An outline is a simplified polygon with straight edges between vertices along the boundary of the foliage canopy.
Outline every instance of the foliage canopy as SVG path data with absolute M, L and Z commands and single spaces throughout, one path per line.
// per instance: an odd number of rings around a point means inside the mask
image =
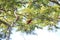
M 49 31 L 52 27 L 50 26 L 55 26 L 53 27 L 58 28 L 57 25 L 58 21 L 59 23 L 60 17 L 60 5 L 58 1 L 54 0 L 0 0 L 0 28 L 3 32 L 7 32 L 8 30 L 7 29 L 12 25 L 13 25 L 12 28 L 15 27 L 16 27 L 18 31 L 26 32 L 30 32 L 36 28 L 42 28 L 46 26 L 49 26 Z M 56 3 L 54 4 L 52 5 L 54 6 L 51 6 L 52 4 L 50 6 L 50 2 Z M 18 20 L 15 19 L 19 18 L 18 19 Z M 17 16 L 18 14 L 18 18 Z M 51 28 L 50 29 L 50 27 L 51 27 Z

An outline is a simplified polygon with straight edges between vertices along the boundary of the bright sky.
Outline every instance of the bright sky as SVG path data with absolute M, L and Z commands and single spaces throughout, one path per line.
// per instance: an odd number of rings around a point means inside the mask
M 20 32 L 17 32 L 13 31 L 14 33 L 10 36 L 12 36 L 12 40 L 60 40 L 60 33 L 59 35 L 60 31 L 60 30 L 57 32 L 49 32 L 46 30 L 37 29 L 36 28 L 35 33 L 37 33 L 37 35 L 34 35 L 30 34 L 32 35 L 27 35 Z
M 12 31 L 13 33 L 11 36 L 12 39 L 10 40 L 60 40 L 60 29 L 56 32 L 48 32 L 50 31 L 46 30 L 46 27 L 44 30 L 40 29 L 36 29 L 35 32 L 37 35 L 31 35 L 33 34 L 29 35 L 31 34 L 28 35 L 24 33 L 19 32 L 15 32 L 15 30 Z M 60 26 L 60 23 L 58 23 L 59 25 L 57 26 Z

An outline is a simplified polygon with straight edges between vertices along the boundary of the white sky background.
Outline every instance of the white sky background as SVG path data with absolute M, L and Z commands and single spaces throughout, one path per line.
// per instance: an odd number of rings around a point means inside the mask
M 27 35 L 19 32 L 14 32 L 12 36 L 12 40 L 60 40 L 60 34 L 58 35 L 58 33 L 54 33 L 54 32 L 48 32 L 47 30 L 36 29 L 36 31 L 35 32 L 37 33 L 37 35 L 33 35 L 31 34 L 31 35 Z M 60 33 L 60 32 L 59 33 Z
M 40 29 L 36 29 L 35 32 L 36 33 L 38 34 L 36 35 L 34 35 L 30 34 L 32 35 L 27 35 L 23 33 L 19 32 L 15 32 L 15 30 L 11 31 L 14 33 L 11 35 L 12 39 L 10 40 L 60 40 L 60 30 L 59 30 L 56 32 L 49 32 L 48 30 L 44 29 L 45 30 Z M 60 27 L 60 22 L 59 25 Z

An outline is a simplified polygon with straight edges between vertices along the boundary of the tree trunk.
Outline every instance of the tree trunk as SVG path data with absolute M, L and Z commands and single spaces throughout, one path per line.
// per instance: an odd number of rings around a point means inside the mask
M 8 32 L 6 36 L 6 40 L 10 40 L 10 36 L 12 28 L 13 27 L 9 27 Z

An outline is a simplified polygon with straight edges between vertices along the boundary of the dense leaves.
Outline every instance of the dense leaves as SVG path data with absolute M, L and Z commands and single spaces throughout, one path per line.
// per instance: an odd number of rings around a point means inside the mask
M 35 28 L 40 28 L 40 29 L 43 29 L 43 28 L 48 26 L 48 28 L 47 28 L 48 30 L 54 30 L 55 29 L 56 30 L 56 29 L 60 29 L 60 27 L 58 27 L 58 22 L 60 21 L 60 3 L 57 0 L 0 0 L 0 32 L 3 32 L 3 34 L 0 34 L 0 38 L 2 38 L 2 35 L 3 35 L 4 38 L 6 38 L 6 40 L 9 40 L 10 37 L 10 34 L 11 34 L 12 28 L 16 28 L 17 29 L 17 31 L 26 32 L 26 33 L 32 33 Z M 52 3 L 51 3 L 52 2 Z M 54 4 L 53 4 L 54 3 Z M 52 4 L 53 4 L 53 5 Z
M 56 26 L 59 21 L 60 19 L 60 5 L 56 4 L 55 4 L 52 6 L 49 5 L 49 4 L 51 0 L 0 0 L 0 20 L 3 20 L 1 21 L 0 22 L 0 29 L 1 27 L 2 31 L 7 32 L 8 26 L 9 25 L 10 26 L 14 20 L 15 20 L 16 16 L 14 13 L 16 13 L 19 17 L 18 22 L 17 20 L 14 24 L 14 27 L 16 27 L 18 31 L 26 32 L 30 32 L 36 28 L 42 28 L 46 26 L 55 26 L 55 28 L 56 28 L 60 29 L 57 27 Z M 59 1 L 54 1 L 54 3 L 57 2 Z M 53 2 L 53 1 L 52 0 L 52 2 Z M 15 12 L 15 11 L 16 11 L 17 12 Z M 13 28 L 13 27 L 12 26 L 12 28 Z

